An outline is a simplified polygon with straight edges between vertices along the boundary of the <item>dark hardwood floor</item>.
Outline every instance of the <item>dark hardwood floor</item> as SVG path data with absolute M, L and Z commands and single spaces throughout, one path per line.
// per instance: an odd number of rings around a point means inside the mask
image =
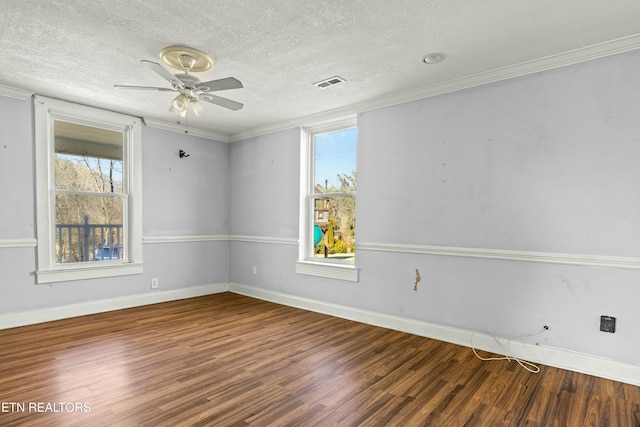
M 640 426 L 640 387 L 544 366 L 539 374 L 531 374 L 512 361 L 481 362 L 469 348 L 270 303 L 230 293 L 212 295 L 0 331 L 0 425 L 65 426 L 489 426 Z

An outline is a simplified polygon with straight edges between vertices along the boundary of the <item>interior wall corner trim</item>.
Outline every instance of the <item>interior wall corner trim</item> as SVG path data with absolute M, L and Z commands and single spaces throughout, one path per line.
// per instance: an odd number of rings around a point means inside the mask
M 580 254 L 496 249 L 442 246 L 376 243 L 357 243 L 356 251 L 376 251 L 394 253 L 406 253 L 445 256 L 479 258 L 515 261 L 537 262 L 607 268 L 634 269 L 640 269 L 640 257 Z

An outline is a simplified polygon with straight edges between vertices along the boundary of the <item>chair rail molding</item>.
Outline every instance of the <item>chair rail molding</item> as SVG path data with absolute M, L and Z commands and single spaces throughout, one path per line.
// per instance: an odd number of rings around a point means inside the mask
M 223 241 L 228 241 L 228 235 L 175 235 L 177 236 L 169 235 L 164 236 L 147 236 L 143 237 L 143 244 L 155 244 L 178 243 L 208 242 Z
M 37 247 L 37 240 L 32 238 L 24 238 L 20 239 L 0 239 L 0 248 L 16 248 L 33 247 Z
M 562 264 L 596 267 L 633 269 L 640 269 L 640 257 L 618 256 L 562 253 L 478 248 L 422 245 L 395 244 L 385 243 L 365 243 L 357 243 L 356 251 L 376 251 L 394 253 L 405 253 L 446 256 L 480 258 L 504 260 Z

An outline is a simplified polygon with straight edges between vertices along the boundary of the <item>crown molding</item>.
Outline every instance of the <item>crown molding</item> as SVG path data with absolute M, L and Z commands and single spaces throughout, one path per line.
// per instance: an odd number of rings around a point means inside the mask
M 230 143 L 229 135 L 197 128 L 189 127 L 187 135 L 190 135 L 204 138 L 220 142 Z M 185 127 L 177 124 L 144 117 L 143 122 L 149 127 L 181 133 L 185 133 Z
M 640 49 L 640 32 L 628 36 L 528 61 L 430 85 L 414 90 L 401 92 L 335 109 L 257 127 L 232 134 L 228 134 L 190 127 L 187 134 L 226 143 L 234 142 L 298 127 L 313 127 L 319 123 L 347 116 L 439 95 L 545 71 L 572 65 Z M 0 84 L 0 96 L 23 100 L 29 99 L 35 92 Z M 176 132 L 184 133 L 185 128 L 177 124 L 149 118 L 143 118 L 144 123 L 150 127 Z
M 0 84 L 0 96 L 2 96 L 24 101 L 29 100 L 34 93 L 34 92 L 23 89 L 13 87 Z
M 420 89 L 403 92 L 361 103 L 358 111 L 363 112 L 394 105 L 484 85 L 541 72 L 573 65 L 640 49 L 640 33 L 556 54 L 463 77 L 424 87 Z
M 341 117 L 422 99 L 514 78 L 563 67 L 640 49 L 640 33 L 632 35 L 532 60 L 430 85 L 414 90 L 401 92 L 340 108 L 254 128 L 250 130 L 229 135 L 230 142 L 234 142 L 300 126 L 312 126 L 317 123 Z
M 343 108 L 335 109 L 324 112 L 300 117 L 263 126 L 258 127 L 245 131 L 229 135 L 229 142 L 236 142 L 272 133 L 300 127 L 314 128 L 326 124 L 334 124 L 342 120 L 346 120 L 346 122 L 353 120 L 353 125 L 357 124 L 357 115 L 358 111 L 357 104 L 348 106 Z

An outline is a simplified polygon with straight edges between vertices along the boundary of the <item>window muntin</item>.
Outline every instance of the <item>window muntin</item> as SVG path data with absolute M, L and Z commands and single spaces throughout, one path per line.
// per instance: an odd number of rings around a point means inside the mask
M 35 102 L 36 173 L 38 253 L 37 283 L 45 283 L 142 273 L 141 198 L 141 120 L 136 118 L 93 108 L 37 96 Z

